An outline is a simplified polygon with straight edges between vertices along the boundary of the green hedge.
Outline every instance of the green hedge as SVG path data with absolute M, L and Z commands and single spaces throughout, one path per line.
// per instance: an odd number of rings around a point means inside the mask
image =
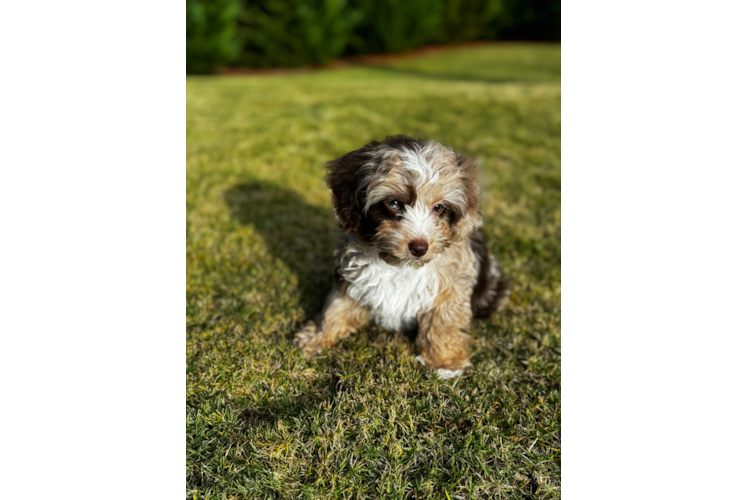
M 241 46 L 237 33 L 237 19 L 242 9 L 241 0 L 186 0 L 186 47 L 187 57 L 186 65 L 187 73 L 210 73 L 218 67 L 233 63 L 240 53 Z
M 483 39 L 511 39 L 560 40 L 560 0 L 208 0 L 187 0 L 187 72 L 205 73 L 227 65 L 254 67 L 296 66 L 326 63 L 344 54 L 361 54 L 402 51 L 433 43 L 449 43 Z
M 341 55 L 351 39 L 354 28 L 360 23 L 363 17 L 363 12 L 349 4 L 346 0 L 309 0 L 305 2 L 296 2 L 288 0 L 245 0 L 243 10 L 239 18 L 239 27 L 242 44 L 242 51 L 236 62 L 241 66 L 256 67 L 291 66 L 326 63 Z
M 540 0 L 504 0 L 506 5 L 504 23 L 502 27 L 502 38 L 511 39 L 557 41 L 561 40 L 561 0 L 556 1 Z
M 424 45 L 437 39 L 443 27 L 445 17 L 444 0 L 360 0 L 355 2 L 364 15 L 362 21 L 357 27 L 351 40 L 349 53 L 367 53 L 398 52 Z
M 497 39 L 501 31 L 502 24 L 506 14 L 506 0 L 446 0 L 446 19 L 442 38 L 437 41 L 441 43 L 458 42 L 482 39 Z

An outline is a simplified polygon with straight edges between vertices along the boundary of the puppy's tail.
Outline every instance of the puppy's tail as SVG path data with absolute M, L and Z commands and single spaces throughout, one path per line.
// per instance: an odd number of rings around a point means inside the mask
M 476 257 L 479 265 L 478 279 L 472 293 L 471 304 L 474 317 L 485 317 L 489 316 L 505 304 L 510 294 L 509 284 L 498 265 L 494 256 L 488 253 L 482 232 L 478 229 L 470 237 L 470 246 Z

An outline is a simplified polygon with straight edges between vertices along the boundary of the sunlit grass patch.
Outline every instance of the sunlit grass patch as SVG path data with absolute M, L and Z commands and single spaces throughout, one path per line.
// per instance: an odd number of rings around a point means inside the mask
M 187 85 L 187 496 L 193 498 L 451 498 L 554 498 L 560 496 L 560 114 L 559 47 L 501 45 L 438 55 L 395 64 L 395 69 L 364 67 L 273 77 L 188 78 Z M 415 361 L 412 338 L 370 327 L 343 342 L 321 358 L 308 362 L 290 342 L 294 326 L 319 311 L 332 278 L 332 249 L 338 233 L 323 178 L 325 161 L 395 132 L 434 138 L 480 161 L 486 239 L 514 285 L 508 308 L 486 321 L 474 321 L 474 368 L 465 377 L 442 382 Z

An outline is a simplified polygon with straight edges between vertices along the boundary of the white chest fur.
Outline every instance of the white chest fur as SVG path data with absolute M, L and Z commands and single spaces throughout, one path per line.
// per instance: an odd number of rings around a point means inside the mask
M 438 292 L 439 280 L 433 261 L 418 268 L 405 265 L 401 267 L 393 266 L 380 259 L 376 249 L 353 245 L 348 247 L 346 253 L 349 258 L 348 264 L 342 271 L 343 278 L 350 283 L 347 293 L 356 301 L 371 308 L 372 319 L 380 326 L 388 330 L 400 331 L 412 328 L 416 325 L 417 314 L 421 311 L 430 309 Z

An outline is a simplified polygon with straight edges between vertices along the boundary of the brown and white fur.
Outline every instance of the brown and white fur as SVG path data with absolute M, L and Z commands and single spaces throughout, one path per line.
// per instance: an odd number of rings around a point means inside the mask
M 416 346 L 420 350 L 419 361 L 435 369 L 443 379 L 459 375 L 470 365 L 470 337 L 466 332 L 473 316 L 489 316 L 504 302 L 510 291 L 493 255 L 489 255 L 479 228 L 482 224 L 475 163 L 436 142 L 398 135 L 388 137 L 382 142 L 375 141 L 328 163 L 327 183 L 331 189 L 336 218 L 343 232 L 335 253 L 335 283 L 327 299 L 320 324 L 310 323 L 295 335 L 295 343 L 309 356 L 331 346 L 371 321 L 388 330 L 401 331 L 417 328 Z

